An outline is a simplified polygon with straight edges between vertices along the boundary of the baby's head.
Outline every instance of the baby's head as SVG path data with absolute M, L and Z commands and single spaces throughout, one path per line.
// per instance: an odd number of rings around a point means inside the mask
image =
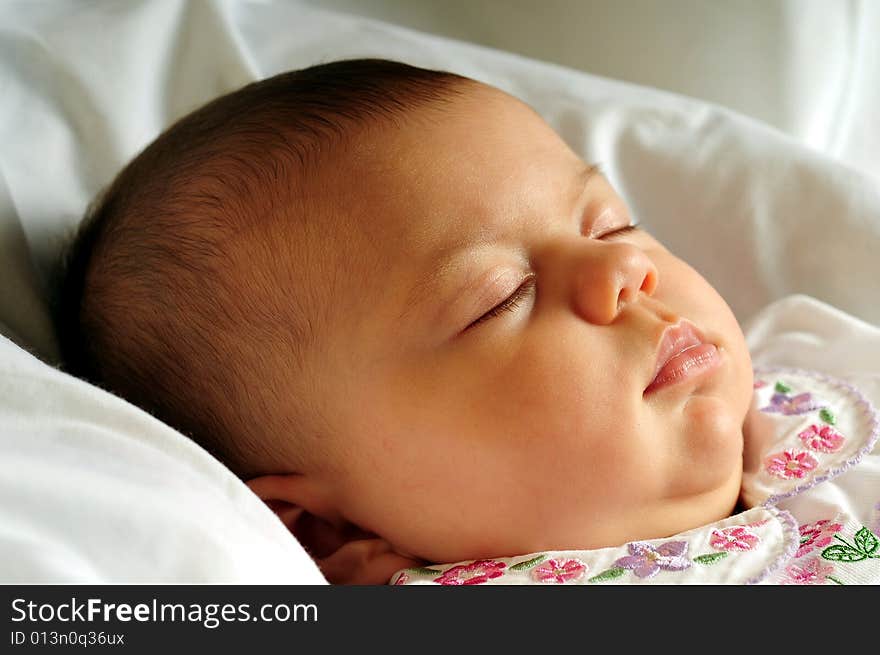
M 448 562 L 553 549 L 589 549 L 670 535 L 728 515 L 738 500 L 742 467 L 742 427 L 752 393 L 752 369 L 742 332 L 726 303 L 700 275 L 632 222 L 627 207 L 596 167 L 588 165 L 526 104 L 492 87 L 455 75 L 372 59 L 322 65 L 257 82 L 216 100 L 171 127 L 124 169 L 91 209 L 70 256 L 59 311 L 62 348 L 71 370 L 129 399 L 200 442 L 250 484 L 308 548 L 331 581 L 381 582 L 410 561 Z M 703 336 L 702 358 L 674 360 L 655 378 L 659 344 L 666 329 L 684 319 Z

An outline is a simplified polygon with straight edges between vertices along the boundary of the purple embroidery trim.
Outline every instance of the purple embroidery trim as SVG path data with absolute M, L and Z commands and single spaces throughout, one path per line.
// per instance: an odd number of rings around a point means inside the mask
M 821 409 L 826 407 L 823 401 L 814 399 L 811 392 L 804 392 L 794 396 L 790 396 L 784 393 L 775 393 L 772 397 L 769 405 L 759 409 L 766 413 L 781 413 L 785 415 L 798 415 L 811 412 L 817 409 Z
M 656 547 L 646 542 L 632 542 L 627 544 L 629 555 L 619 558 L 614 562 L 616 566 L 631 570 L 640 578 L 651 578 L 662 570 L 669 571 L 680 571 L 691 567 L 691 561 L 687 558 L 688 541 L 684 540 L 666 541 Z
M 764 374 L 774 374 L 782 372 L 787 372 L 817 379 L 847 391 L 850 395 L 855 397 L 854 405 L 860 408 L 862 413 L 867 419 L 870 431 L 870 435 L 863 446 L 851 457 L 842 464 L 834 468 L 830 468 L 824 475 L 817 476 L 787 492 L 773 495 L 765 500 L 761 505 L 768 508 L 783 499 L 797 495 L 817 484 L 833 478 L 856 464 L 867 454 L 872 450 L 880 435 L 880 419 L 876 410 L 868 399 L 854 386 L 838 378 L 813 370 L 783 367 L 755 367 L 754 372 Z
M 783 525 L 783 533 L 786 544 L 776 559 L 755 576 L 743 584 L 750 585 L 756 584 L 762 581 L 793 559 L 800 543 L 799 525 L 792 515 L 788 511 L 773 507 L 764 507 Z

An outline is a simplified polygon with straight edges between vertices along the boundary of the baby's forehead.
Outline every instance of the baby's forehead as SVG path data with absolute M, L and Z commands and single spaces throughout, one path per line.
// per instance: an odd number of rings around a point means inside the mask
M 394 232 L 405 232 L 414 238 L 432 236 L 441 222 L 455 228 L 470 228 L 478 225 L 487 208 L 524 195 L 534 185 L 562 185 L 570 172 L 583 166 L 583 162 L 531 107 L 492 87 L 474 84 L 467 92 L 446 103 L 414 108 L 402 121 L 384 123 L 353 136 L 350 144 L 329 156 L 320 173 L 322 179 L 310 189 L 321 204 L 332 206 L 335 215 L 350 219 L 332 223 L 337 234 L 355 228 L 368 235 L 375 246 L 386 249 L 399 247 Z
M 357 305 L 377 319 L 376 305 L 395 302 L 401 286 L 412 287 L 422 278 L 442 277 L 450 254 L 470 244 L 489 243 L 500 233 L 515 234 L 515 221 L 547 211 L 563 211 L 586 165 L 530 107 L 497 90 L 480 88 L 441 107 L 428 107 L 409 120 L 384 124 L 355 136 L 345 147 L 330 153 L 304 196 L 309 225 L 303 235 L 312 239 L 298 263 L 312 266 L 306 275 L 322 293 L 332 320 L 347 320 L 360 314 L 341 315 L 346 305 Z

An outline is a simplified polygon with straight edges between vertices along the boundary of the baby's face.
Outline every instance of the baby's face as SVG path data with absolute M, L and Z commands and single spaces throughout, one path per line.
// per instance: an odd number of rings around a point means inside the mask
M 352 217 L 337 239 L 336 283 L 327 285 L 330 319 L 325 345 L 331 357 L 316 388 L 329 395 L 335 433 L 331 457 L 312 474 L 325 477 L 344 518 L 387 539 L 398 552 L 437 562 L 521 554 L 546 549 L 605 547 L 634 539 L 662 537 L 728 515 L 737 500 L 742 466 L 742 426 L 751 397 L 752 369 L 742 332 L 726 303 L 700 275 L 642 230 L 614 232 L 632 223 L 628 209 L 609 183 L 577 156 L 530 108 L 498 90 L 476 86 L 446 106 L 419 110 L 398 129 L 378 129 L 359 138 L 324 181 L 321 202 Z M 651 389 L 663 330 L 683 319 L 689 320 L 718 351 L 691 375 Z

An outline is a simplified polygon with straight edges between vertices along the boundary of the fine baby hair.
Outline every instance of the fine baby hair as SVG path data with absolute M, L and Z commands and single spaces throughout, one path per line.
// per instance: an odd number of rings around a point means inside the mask
M 442 103 L 462 77 L 381 60 L 354 60 L 319 65 L 258 81 L 214 100 L 176 122 L 125 167 L 95 199 L 62 257 L 54 303 L 64 367 L 71 373 L 118 393 L 191 436 L 244 478 L 273 466 L 282 447 L 257 430 L 261 419 L 247 414 L 265 404 L 307 402 L 303 395 L 284 396 L 269 378 L 262 387 L 235 383 L 278 363 L 261 361 L 248 344 L 273 340 L 283 351 L 284 367 L 303 366 L 303 351 L 314 338 L 315 323 L 303 306 L 310 293 L 303 278 L 283 299 L 272 297 L 280 282 L 268 271 L 257 274 L 246 265 L 288 247 L 297 258 L 313 258 L 291 238 L 280 238 L 273 222 L 307 232 L 328 217 L 310 214 L 306 184 L 322 160 L 345 147 L 350 135 L 380 120 L 392 120 L 423 102 Z M 305 427 L 302 416 L 283 427 L 291 443 Z

